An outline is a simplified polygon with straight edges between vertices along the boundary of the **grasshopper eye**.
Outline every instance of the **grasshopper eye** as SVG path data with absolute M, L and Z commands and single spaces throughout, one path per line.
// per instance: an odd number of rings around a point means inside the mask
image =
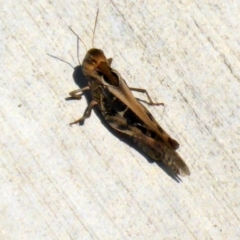
M 97 62 L 92 56 L 91 57 L 90 61 L 94 64 L 98 63 Z
M 86 61 L 88 64 L 95 65 L 97 64 L 97 61 L 90 56 L 90 57 L 87 58 Z

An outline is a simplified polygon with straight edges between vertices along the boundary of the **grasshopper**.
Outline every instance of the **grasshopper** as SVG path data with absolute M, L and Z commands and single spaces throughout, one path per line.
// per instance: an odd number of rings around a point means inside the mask
M 161 161 L 166 165 L 176 174 L 183 176 L 190 175 L 190 172 L 187 166 L 177 152 L 175 151 L 179 146 L 178 142 L 170 137 L 160 126 L 149 111 L 140 102 L 140 100 L 136 99 L 132 93 L 134 91 L 145 93 L 147 96 L 149 105 L 163 105 L 163 103 L 154 103 L 148 93 L 145 89 L 134 88 L 128 87 L 125 81 L 117 71 L 111 67 L 112 59 L 107 59 L 102 50 L 93 48 L 88 51 L 82 63 L 82 71 L 88 82 L 88 86 L 84 88 L 78 89 L 69 93 L 70 97 L 80 100 L 85 90 L 90 90 L 92 95 L 92 99 L 81 118 L 69 124 L 71 125 L 79 123 L 83 124 L 84 120 L 90 117 L 93 107 L 97 105 L 102 113 L 103 117 L 111 128 L 122 135 L 130 137 L 145 153 L 156 161 Z M 98 13 L 97 13 L 93 34 L 94 36 Z M 80 40 L 79 36 L 70 28 L 70 29 L 78 38 Z

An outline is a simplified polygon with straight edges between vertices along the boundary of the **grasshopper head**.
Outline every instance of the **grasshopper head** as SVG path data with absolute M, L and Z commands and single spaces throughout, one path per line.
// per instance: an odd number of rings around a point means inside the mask
M 84 75 L 87 75 L 87 73 L 94 71 L 100 63 L 101 62 L 106 62 L 107 60 L 102 50 L 94 48 L 91 48 L 87 53 L 84 59 L 82 64 L 83 70 Z

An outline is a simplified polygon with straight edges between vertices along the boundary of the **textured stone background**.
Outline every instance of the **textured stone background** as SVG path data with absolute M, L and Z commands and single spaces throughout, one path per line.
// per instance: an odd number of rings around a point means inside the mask
M 240 239 L 239 207 L 240 191 L 239 153 L 240 143 L 240 1 L 171 1 L 167 0 L 147 1 L 48 1 L 35 1 L 1 1 L 0 24 L 1 43 L 0 48 L 1 95 L 0 118 L 1 137 L 0 182 L 0 239 L 160 239 Z M 77 62 L 76 38 L 68 29 L 69 24 L 79 34 L 89 49 L 97 8 L 100 10 L 95 38 L 95 46 L 104 50 L 106 56 L 114 58 L 113 65 L 127 81 L 130 86 L 146 88 L 155 101 L 164 101 L 165 107 L 148 107 L 156 119 L 181 145 L 179 152 L 191 169 L 191 176 L 177 183 L 155 164 L 150 164 L 143 156 L 111 134 L 102 124 L 95 113 L 81 126 L 69 127 L 68 123 L 81 116 L 86 106 L 86 101 L 64 101 L 69 92 L 77 88 L 72 78 L 73 69 L 68 65 L 46 55 L 51 54 L 67 61 L 76 67 Z M 80 59 L 84 57 L 87 49 L 80 43 Z

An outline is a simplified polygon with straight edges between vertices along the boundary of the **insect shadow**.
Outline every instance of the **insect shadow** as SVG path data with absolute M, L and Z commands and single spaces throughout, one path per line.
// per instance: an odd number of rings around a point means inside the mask
M 108 131 L 120 140 L 137 151 L 138 152 L 143 156 L 144 156 L 146 160 L 150 163 L 152 163 L 156 162 L 157 165 L 169 176 L 174 180 L 179 183 L 182 181 L 180 177 L 176 174 L 175 174 L 166 166 L 163 163 L 155 161 L 146 154 L 138 147 L 136 143 L 133 142 L 132 138 L 129 137 L 123 134 L 121 134 L 112 128 L 107 122 L 103 116 L 98 106 L 94 106 L 93 110 L 101 122 L 107 129 Z M 83 66 L 79 65 L 75 67 L 74 66 L 74 71 L 72 76 L 75 83 L 79 88 L 83 88 L 87 86 L 88 86 L 88 82 L 82 71 L 82 67 Z M 84 91 L 84 95 L 88 104 L 91 102 L 92 98 L 90 90 L 88 91 Z M 73 100 L 77 100 L 74 98 L 68 97 L 64 99 L 67 101 Z

